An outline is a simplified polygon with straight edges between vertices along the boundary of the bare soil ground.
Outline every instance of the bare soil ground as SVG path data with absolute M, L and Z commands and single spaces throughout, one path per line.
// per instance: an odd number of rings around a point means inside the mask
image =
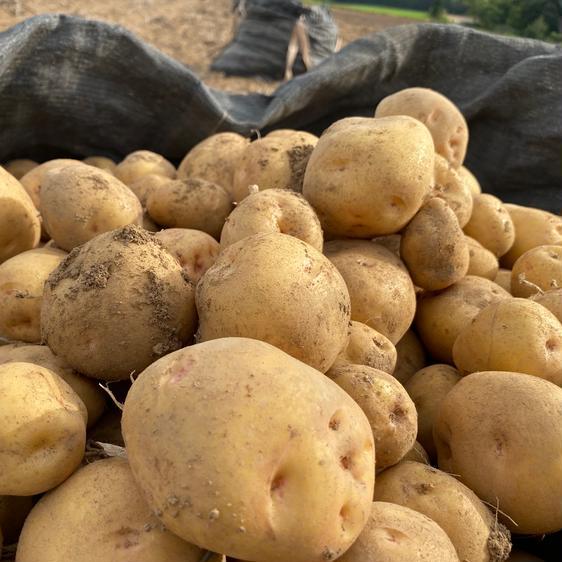
M 0 30 L 3 30 L 28 17 L 43 13 L 64 13 L 82 16 L 119 24 L 129 29 L 156 47 L 190 67 L 208 84 L 213 87 L 236 92 L 257 92 L 270 94 L 280 83 L 253 79 L 227 77 L 209 70 L 210 62 L 230 40 L 233 33 L 233 20 L 231 10 L 231 0 L 21 0 L 0 0 Z M 344 45 L 367 34 L 392 26 L 411 22 L 407 19 L 343 10 L 333 10 Z

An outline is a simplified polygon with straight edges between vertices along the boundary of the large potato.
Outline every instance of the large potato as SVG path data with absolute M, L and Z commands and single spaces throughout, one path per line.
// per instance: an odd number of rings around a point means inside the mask
M 416 441 L 417 425 L 417 415 L 414 403 L 402 385 L 393 377 L 387 373 L 364 365 L 349 364 L 343 364 L 329 371 L 329 377 L 352 397 L 365 413 L 369 421 L 374 436 L 376 456 L 376 465 L 377 471 L 383 470 L 387 467 L 397 463 L 410 451 Z
M 415 284 L 423 289 L 432 290 L 438 290 L 443 289 L 462 279 L 467 273 L 470 260 L 467 242 L 454 213 L 444 200 L 437 198 L 432 198 L 424 205 L 404 230 L 401 240 L 400 254 L 407 267 Z
M 143 498 L 134 480 L 126 460 L 121 458 L 110 458 L 93 463 L 80 469 L 59 487 L 43 497 L 33 509 L 25 523 L 18 546 L 17 557 L 18 562 L 59 562 L 63 560 L 78 562 L 199 562 L 203 554 L 201 549 L 180 539 L 165 529 Z
M 350 315 L 350 299 L 344 280 L 329 260 L 311 246 L 294 237 L 278 233 L 248 237 L 226 248 L 196 286 L 196 300 L 200 323 L 199 340 L 203 341 L 230 336 L 250 337 L 270 343 L 324 373 L 347 344 Z
M 473 276 L 467 276 L 440 293 L 423 295 L 418 301 L 415 324 L 424 346 L 436 360 L 452 364 L 453 358 L 453 347 L 459 334 L 481 310 L 490 304 L 511 298 L 509 294 L 494 282 L 484 278 Z
M 376 108 L 375 117 L 385 117 L 393 115 L 408 115 L 422 122 L 429 130 L 433 139 L 436 152 L 445 158 L 456 168 L 462 166 L 466 153 L 469 136 L 468 126 L 464 117 L 455 104 L 445 96 L 433 90 L 425 88 L 407 88 L 384 98 Z
M 499 263 L 497 257 L 490 251 L 483 246 L 476 240 L 468 236 L 465 236 L 469 250 L 469 267 L 466 275 L 473 275 L 481 277 L 484 277 L 493 281 L 496 279 L 499 269 Z
M 5 170 L 19 180 L 26 174 L 34 168 L 38 166 L 38 163 L 32 160 L 28 159 L 16 159 L 8 162 L 3 166 Z
M 70 165 L 47 172 L 43 178 L 41 192 L 41 205 L 44 228 L 59 247 L 69 251 L 102 233 L 130 224 L 142 224 L 142 208 L 138 199 L 130 189 L 109 173 L 97 168 L 83 164 Z
M 345 280 L 351 299 L 351 319 L 364 323 L 381 333 L 394 344 L 401 338 L 410 326 L 415 313 L 416 299 L 413 283 L 404 265 L 396 255 L 382 246 L 369 241 L 347 240 L 336 240 L 325 244 L 325 254 L 336 267 Z
M 491 304 L 485 308 L 461 331 L 456 340 L 453 349 L 454 362 L 463 374 L 479 371 L 509 371 L 525 373 L 546 379 L 558 385 L 562 385 L 562 326 L 556 317 L 540 304 L 526 299 L 512 298 Z
M 146 205 L 149 216 L 157 223 L 168 228 L 176 227 L 193 229 L 203 231 L 218 239 L 226 219 L 232 209 L 232 202 L 228 193 L 221 186 L 196 178 L 191 179 L 169 181 L 149 193 Z
M 52 248 L 39 248 L 21 253 L 0 264 L 0 335 L 12 340 L 17 340 L 34 343 L 39 343 L 41 339 L 40 328 L 40 315 L 44 283 L 50 274 L 66 256 L 66 252 Z
M 55 354 L 61 356 L 74 369 L 89 376 L 106 380 L 127 379 L 133 371 L 139 372 L 159 357 L 183 346 L 192 337 L 196 324 L 193 286 L 174 257 L 158 244 L 154 237 L 141 228 L 130 225 L 98 236 L 72 252 L 50 276 L 45 286 L 41 316 L 41 326 L 43 339 Z
M 107 157 L 101 156 L 90 156 L 83 159 L 83 163 L 103 170 L 109 173 L 114 174 L 117 164 L 111 159 Z
M 380 119 L 362 118 L 351 118 L 338 121 L 323 133 L 308 162 L 303 185 L 303 194 L 317 211 L 324 230 L 332 237 L 369 238 L 378 235 L 391 234 L 400 231 L 412 218 L 420 208 L 433 183 L 434 165 L 434 146 L 428 130 L 415 119 L 401 116 Z
M 562 454 L 562 389 L 545 380 L 519 373 L 490 371 L 471 374 L 459 382 L 445 397 L 434 427 L 434 435 L 438 453 L 439 468 L 456 475 L 483 500 L 499 508 L 498 516 L 511 531 L 522 534 L 537 534 L 550 533 L 562 529 L 562 473 L 560 469 Z
M 233 182 L 233 199 L 239 202 L 250 194 L 250 186 L 257 185 L 260 190 L 275 189 L 286 189 L 298 192 L 302 192 L 305 170 L 311 154 L 318 140 L 313 134 L 295 131 L 292 133 L 288 132 L 284 135 L 269 135 L 253 142 L 246 146 L 235 166 Z
M 59 376 L 45 368 L 29 363 L 17 362 L 0 365 L 0 495 L 14 495 L 27 496 L 44 492 L 58 485 L 74 471 L 82 460 L 85 445 L 87 413 L 84 405 L 77 395 Z
M 151 507 L 170 530 L 184 539 L 208 549 L 246 560 L 266 560 L 270 562 L 322 562 L 334 560 L 350 546 L 360 533 L 368 518 L 374 483 L 374 459 L 373 438 L 369 422 L 357 404 L 329 378 L 266 343 L 242 338 L 225 338 L 185 348 L 154 363 L 137 378 L 127 396 L 123 416 L 123 432 L 133 474 Z
M 29 496 L 9 496 L 5 495 L 0 497 L 0 531 L 3 535 L 5 544 L 12 544 L 17 542 L 22 527 L 27 516 L 33 505 L 33 499 Z
M 414 330 L 408 330 L 399 341 L 395 344 L 397 355 L 396 367 L 392 374 L 401 384 L 405 384 L 415 373 L 427 365 L 425 350 Z
M 138 150 L 127 155 L 126 158 L 119 163 L 114 170 L 115 176 L 125 184 L 130 185 L 145 175 L 156 174 L 172 179 L 176 179 L 176 169 L 169 161 L 159 154 L 146 150 Z
M 547 291 L 562 287 L 562 246 L 548 245 L 543 245 L 529 250 L 519 257 L 513 266 L 511 280 L 511 292 L 514 297 L 527 297 L 532 296 L 543 291 Z
M 202 231 L 189 229 L 165 229 L 155 234 L 155 239 L 159 241 L 177 260 L 194 284 L 198 282 L 201 277 L 216 260 L 220 249 L 219 243 L 210 235 Z
M 473 208 L 472 215 L 468 223 L 464 226 L 464 230 L 467 235 L 473 238 L 498 257 L 502 256 L 507 253 L 514 243 L 516 235 L 516 229 L 511 217 L 502 201 L 493 195 L 487 194 L 479 194 L 473 197 Z
M 377 477 L 377 484 L 374 497 L 376 501 L 389 502 L 409 508 L 421 513 L 437 523 L 445 532 L 453 544 L 461 561 L 472 562 L 502 562 L 508 558 L 511 545 L 509 532 L 503 525 L 498 524 L 491 512 L 469 488 L 447 473 L 417 462 L 402 462 L 396 466 L 390 468 Z
M 539 294 L 533 297 L 533 300 L 546 308 L 562 323 L 562 288 L 548 291 L 542 294 Z
M 141 177 L 129 185 L 130 190 L 136 195 L 144 208 L 146 207 L 149 197 L 153 192 L 157 192 L 159 188 L 170 181 L 168 177 L 156 174 L 149 174 Z
M 101 416 L 105 408 L 105 394 L 96 382 L 81 375 L 68 366 L 62 358 L 57 356 L 45 345 L 27 345 L 11 344 L 0 347 L 0 364 L 12 362 L 21 362 L 32 363 L 48 369 L 63 379 L 75 392 L 85 405 L 88 415 L 88 427 L 92 426 Z
M 39 242 L 41 230 L 39 214 L 31 199 L 18 181 L 0 166 L 0 263 L 24 251 L 34 248 Z
M 337 559 L 340 562 L 460 562 L 455 549 L 447 535 L 434 521 L 422 514 L 406 507 L 390 503 L 377 501 L 372 504 L 371 515 L 367 525 L 353 546 L 341 557 Z
M 505 208 L 508 212 L 515 228 L 515 239 L 510 249 L 506 254 L 502 256 L 501 263 L 502 267 L 511 269 L 519 257 L 529 250 L 538 246 L 545 245 L 562 245 L 562 218 L 558 216 L 542 210 L 538 209 L 511 204 L 504 204 Z
M 448 365 L 442 364 L 435 364 L 424 368 L 417 372 L 406 382 L 404 386 L 415 405 L 418 423 L 417 428 L 417 440 L 423 447 L 431 459 L 436 458 L 436 450 L 433 438 L 433 424 L 441 403 L 446 395 L 462 377 L 456 369 Z
M 244 238 L 255 234 L 277 232 L 290 235 L 305 241 L 319 251 L 323 249 L 323 234 L 319 220 L 314 210 L 302 195 L 289 190 L 269 189 L 249 195 L 236 207 L 226 220 L 220 238 L 221 248 L 224 248 Z
M 468 187 L 472 195 L 475 196 L 483 192 L 479 182 L 469 169 L 464 166 L 460 166 L 457 171 Z

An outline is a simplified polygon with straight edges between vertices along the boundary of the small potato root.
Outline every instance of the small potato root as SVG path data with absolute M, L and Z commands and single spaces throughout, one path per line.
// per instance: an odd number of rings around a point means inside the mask
M 562 288 L 562 246 L 548 245 L 543 245 L 529 250 L 519 257 L 513 266 L 511 277 L 511 292 L 514 297 L 529 297 L 544 292 L 555 289 Z

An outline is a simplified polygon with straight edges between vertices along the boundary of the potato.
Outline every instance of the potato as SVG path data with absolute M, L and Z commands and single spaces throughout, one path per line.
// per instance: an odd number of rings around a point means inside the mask
M 138 150 L 127 155 L 125 159 L 120 162 L 113 171 L 116 177 L 126 185 L 130 185 L 142 177 L 151 174 L 157 174 L 172 179 L 176 179 L 176 170 L 174 166 L 161 155 L 147 150 Z
M 351 318 L 369 326 L 385 336 L 394 344 L 401 338 L 410 326 L 415 313 L 416 299 L 414 287 L 406 269 L 400 259 L 391 252 L 380 245 L 369 241 L 345 240 L 335 240 L 325 244 L 324 253 L 336 267 L 345 280 L 351 299 Z
M 105 394 L 96 382 L 81 375 L 68 366 L 62 358 L 54 355 L 48 347 L 43 345 L 10 344 L 0 347 L 0 364 L 15 362 L 31 363 L 48 369 L 60 377 L 67 383 L 83 402 L 87 410 L 88 416 L 87 426 L 91 427 L 101 416 L 105 408 Z
M 198 178 L 221 186 L 230 196 L 234 201 L 235 195 L 233 188 L 234 171 L 240 160 L 244 151 L 249 144 L 249 140 L 236 133 L 230 132 L 222 132 L 210 136 L 193 147 L 183 159 L 177 171 L 178 179 L 185 179 Z
M 526 299 L 512 298 L 491 304 L 482 310 L 460 333 L 455 342 L 453 349 L 453 356 L 456 367 L 464 374 L 480 371 L 509 371 L 525 373 L 546 379 L 558 385 L 562 385 L 562 326 L 556 317 L 540 304 Z
M 562 246 L 550 245 L 543 245 L 529 250 L 519 257 L 513 266 L 511 280 L 511 293 L 516 297 L 529 297 L 541 292 L 562 287 Z
M 448 287 L 461 279 L 466 275 L 469 265 L 469 254 L 468 245 L 454 213 L 448 205 L 442 199 L 432 198 L 425 204 L 404 230 L 401 240 L 400 253 L 416 285 L 426 290 L 439 290 Z
M 407 88 L 384 98 L 376 108 L 375 117 L 385 117 L 393 115 L 408 115 L 422 122 L 429 130 L 433 138 L 436 152 L 448 160 L 454 168 L 459 168 L 463 163 L 466 154 L 469 136 L 468 126 L 464 117 L 455 104 L 445 96 L 433 90 L 425 88 Z
M 431 459 L 436 458 L 436 450 L 433 438 L 433 424 L 441 403 L 446 395 L 462 377 L 456 368 L 444 364 L 435 364 L 424 368 L 417 372 L 406 382 L 404 386 L 415 405 L 418 418 L 417 440 L 423 447 Z
M 362 118 L 351 118 L 338 121 L 323 133 L 309 160 L 304 177 L 303 194 L 316 210 L 326 233 L 333 237 L 370 238 L 374 236 L 397 233 L 408 223 L 417 212 L 428 194 L 433 183 L 434 165 L 434 146 L 428 130 L 416 120 L 403 116 L 380 119 Z
M 394 345 L 384 336 L 372 328 L 359 322 L 353 321 L 350 324 L 349 333 L 350 337 L 346 348 L 339 354 L 331 368 L 332 369 L 337 366 L 351 364 L 364 365 L 392 374 L 396 365 L 397 354 Z
M 111 159 L 107 157 L 101 156 L 91 156 L 83 159 L 83 163 L 103 170 L 109 173 L 114 174 L 117 164 Z
M 126 399 L 123 416 L 123 432 L 132 472 L 150 506 L 169 529 L 180 537 L 210 550 L 246 560 L 266 560 L 270 562 L 320 562 L 334 560 L 352 544 L 367 521 L 374 483 L 374 446 L 369 422 L 357 404 L 329 378 L 264 342 L 242 338 L 224 338 L 185 348 L 154 363 L 136 379 Z
M 0 531 L 3 535 L 5 544 L 12 544 L 17 542 L 21 529 L 26 518 L 33 505 L 32 498 L 28 496 L 6 496 L 0 496 Z
M 302 142 L 314 145 L 319 141 L 317 136 L 309 132 L 292 129 L 277 129 L 268 133 L 265 137 L 272 138 L 289 138 L 298 139 Z
M 464 227 L 464 233 L 475 239 L 497 257 L 504 256 L 513 245 L 516 235 L 516 228 L 506 207 L 501 200 L 494 196 L 489 194 L 480 194 L 473 197 L 473 209 L 471 217 L 469 221 Z
M 32 160 L 28 159 L 16 159 L 8 162 L 3 166 L 5 170 L 19 180 L 27 173 L 34 168 L 38 166 L 38 163 Z
M 274 232 L 278 232 L 296 237 L 306 242 L 316 249 L 321 252 L 323 247 L 323 234 L 319 220 L 314 210 L 302 195 L 291 191 L 278 189 L 269 189 L 264 191 L 255 193 L 247 197 L 237 206 L 226 220 L 220 236 L 221 248 L 224 248 L 246 237 L 256 234 Z
M 417 417 L 416 408 L 403 386 L 392 376 L 382 371 L 363 365 L 342 364 L 330 370 L 329 377 L 352 397 L 365 413 L 369 421 L 374 436 L 376 456 L 376 465 L 377 471 L 383 470 L 387 467 L 397 463 L 408 453 L 415 443 L 417 430 Z
M 538 295 L 534 296 L 533 299 L 535 302 L 540 304 L 546 308 L 562 323 L 562 289 L 554 289 Z
M 511 294 L 511 270 L 506 269 L 502 268 L 499 268 L 498 272 L 494 281 L 497 284 L 501 287 L 506 291 Z
M 251 236 L 226 248 L 201 279 L 196 290 L 196 302 L 199 315 L 199 342 L 230 336 L 250 337 L 273 344 L 289 354 L 325 373 L 347 344 L 350 315 L 350 298 L 344 280 L 329 260 L 311 246 L 294 237 L 278 233 Z
M 174 227 L 194 229 L 203 231 L 218 239 L 226 219 L 232 209 L 232 202 L 227 192 L 221 186 L 199 179 L 193 179 L 169 181 L 149 193 L 146 206 L 149 215 L 156 223 L 169 228 Z
M 394 254 L 400 259 L 400 250 L 401 234 L 392 234 L 390 235 L 382 236 L 373 238 L 372 241 L 373 242 L 381 245 Z
M 508 558 L 511 548 L 510 533 L 503 525 L 498 524 L 491 512 L 469 488 L 447 473 L 417 462 L 402 462 L 398 465 L 390 468 L 377 477 L 377 484 L 374 497 L 375 501 L 388 502 L 412 509 L 430 518 L 443 529 L 453 544 L 460 560 L 472 562 L 502 562 Z
M 40 314 L 44 283 L 49 275 L 66 256 L 66 252 L 51 248 L 39 248 L 21 253 L 0 264 L 0 335 L 12 340 L 17 340 L 34 343 L 39 343 L 41 339 L 40 328 Z
M 402 458 L 401 462 L 408 461 L 417 462 L 429 465 L 430 464 L 429 457 L 427 453 L 420 443 L 416 441 L 413 446 L 407 454 Z
M 199 562 L 204 553 L 201 549 L 182 540 L 166 530 L 148 506 L 134 481 L 126 459 L 110 458 L 90 464 L 80 469 L 59 487 L 43 497 L 33 509 L 25 523 L 17 551 L 17 562 L 58 562 L 65 560 L 76 562 L 130 562 Z
M 245 147 L 235 167 L 232 192 L 234 201 L 239 202 L 250 194 L 249 186 L 257 185 L 260 190 L 275 189 L 286 189 L 298 192 L 302 192 L 303 180 L 305 170 L 311 154 L 318 140 L 315 136 L 308 133 L 295 131 L 291 134 L 269 136 L 256 140 Z
M 558 216 L 539 209 L 510 204 L 504 205 L 513 222 L 515 230 L 515 239 L 513 244 L 508 252 L 502 256 L 501 262 L 501 266 L 510 269 L 512 268 L 517 259 L 527 251 L 538 246 L 545 245 L 562 245 L 562 218 Z
M 445 158 L 436 153 L 435 157 L 434 180 L 435 182 L 431 196 L 440 198 L 444 200 L 454 212 L 462 229 L 470 219 L 473 207 L 473 198 L 472 193 L 467 181 L 457 172 Z
M 41 316 L 42 337 L 56 355 L 60 355 L 74 369 L 89 376 L 106 380 L 127 379 L 133 371 L 139 372 L 159 357 L 185 345 L 193 335 L 196 323 L 193 286 L 174 257 L 158 244 L 152 235 L 138 227 L 131 225 L 102 234 L 73 251 L 50 276 L 45 286 Z
M 401 384 L 405 384 L 409 378 L 427 364 L 426 360 L 425 351 L 418 337 L 414 331 L 408 330 L 400 340 L 395 344 L 396 348 L 397 356 L 396 366 L 393 375 Z
M 59 247 L 69 251 L 102 233 L 130 224 L 140 225 L 142 220 L 142 208 L 138 199 L 131 190 L 112 175 L 95 167 L 82 164 L 66 166 L 46 173 L 42 179 L 41 198 L 42 214 L 45 230 Z
M 510 295 L 495 283 L 485 278 L 473 276 L 467 276 L 438 294 L 428 294 L 419 299 L 416 314 L 415 325 L 424 346 L 436 360 L 447 363 L 453 363 L 453 347 L 459 333 L 489 304 L 509 299 Z
M 438 452 L 439 469 L 456 475 L 483 500 L 494 506 L 499 506 L 498 516 L 511 531 L 520 534 L 540 534 L 553 532 L 562 529 L 562 474 L 559 460 L 562 456 L 562 390 L 546 380 L 518 373 L 490 371 L 476 373 L 464 378 L 445 397 L 434 427 L 434 436 Z
M 73 390 L 56 374 L 43 367 L 29 363 L 16 362 L 0 365 L 0 495 L 12 495 L 27 496 L 44 492 L 58 485 L 70 475 L 81 462 L 85 444 L 87 413 L 84 405 Z
M 464 166 L 460 166 L 457 171 L 461 178 L 465 183 L 468 187 L 474 197 L 475 196 L 482 193 L 482 189 L 476 177 L 472 173 L 469 169 Z
M 10 258 L 24 251 L 34 248 L 39 242 L 41 229 L 39 215 L 32 201 L 20 183 L 0 166 L 0 264 Z
M 420 513 L 405 507 L 385 502 L 373 502 L 371 516 L 365 528 L 358 539 L 346 553 L 337 560 L 341 562 L 438 562 L 459 562 L 454 546 L 443 530 L 433 521 Z
M 160 175 L 152 173 L 141 177 L 137 180 L 129 185 L 130 190 L 137 196 L 143 207 L 146 207 L 149 195 L 154 192 L 157 192 L 159 188 L 170 181 L 170 178 Z
M 465 236 L 469 250 L 469 267 L 466 275 L 473 275 L 486 278 L 492 280 L 492 281 L 496 279 L 499 269 L 499 262 L 495 255 L 483 246 L 476 240 L 468 236 Z
M 165 249 L 169 251 L 177 260 L 194 284 L 198 282 L 201 277 L 216 260 L 220 249 L 219 243 L 211 236 L 204 232 L 196 230 L 177 228 L 179 229 L 166 229 L 159 232 L 155 235 L 155 239 L 159 241 Z

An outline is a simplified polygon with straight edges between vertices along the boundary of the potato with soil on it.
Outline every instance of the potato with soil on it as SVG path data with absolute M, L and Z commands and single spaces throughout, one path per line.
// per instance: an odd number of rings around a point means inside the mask
M 449 365 L 441 364 L 435 364 L 424 368 L 417 372 L 406 382 L 404 386 L 415 405 L 418 418 L 418 426 L 417 440 L 423 447 L 432 460 L 436 458 L 436 450 L 433 438 L 433 425 L 441 404 L 446 395 L 462 377 L 457 370 Z
M 460 332 L 453 347 L 453 357 L 455 364 L 463 375 L 479 371 L 508 371 L 524 373 L 545 379 L 557 385 L 562 385 L 562 326 L 558 320 L 549 310 L 532 300 L 517 298 L 511 298 L 488 305 Z
M 252 194 L 239 203 L 226 220 L 220 236 L 220 243 L 222 249 L 246 237 L 261 233 L 278 232 L 296 237 L 306 242 L 319 251 L 323 249 L 323 234 L 319 220 L 314 210 L 302 195 L 289 190 L 269 189 Z
M 140 225 L 142 220 L 142 208 L 138 199 L 130 189 L 112 175 L 100 169 L 82 164 L 66 166 L 46 173 L 42 181 L 41 198 L 43 224 L 46 231 L 59 247 L 69 251 L 102 233 L 130 224 Z
M 350 118 L 337 121 L 323 133 L 308 162 L 303 185 L 303 194 L 316 210 L 324 230 L 331 237 L 371 238 L 375 236 L 397 233 L 409 222 L 418 211 L 433 185 L 434 165 L 434 147 L 429 131 L 415 119 L 400 116 L 379 119 L 365 118 Z
M 453 347 L 460 332 L 489 304 L 509 299 L 510 295 L 498 285 L 485 278 L 473 276 L 467 276 L 440 293 L 423 295 L 418 301 L 415 322 L 416 328 L 424 346 L 434 358 L 440 362 L 453 363 Z
M 137 378 L 126 398 L 123 416 L 123 431 L 131 469 L 150 506 L 169 529 L 180 537 L 210 550 L 245 560 L 267 560 L 271 562 L 323 562 L 336 559 L 353 543 L 367 521 L 374 485 L 374 445 L 369 422 L 357 404 L 329 378 L 267 343 L 243 338 L 224 338 L 184 348 L 154 363 Z M 210 414 L 210 400 L 215 406 Z
M 165 529 L 144 499 L 134 480 L 126 460 L 121 458 L 110 458 L 98 461 L 81 468 L 59 487 L 46 495 L 34 506 L 25 523 L 17 550 L 17 562 L 58 562 L 65 560 L 76 562 L 180 562 L 199 562 L 204 553 L 201 549 L 180 539 Z
M 551 533 L 562 529 L 562 473 L 560 469 L 562 454 L 562 389 L 540 378 L 513 372 L 488 371 L 476 373 L 464 378 L 450 391 L 443 402 L 434 427 L 434 435 L 440 469 L 455 475 L 484 501 L 493 506 L 498 506 L 498 517 L 512 532 L 520 534 L 536 534 Z
M 0 498 L 0 531 L 3 535 L 5 545 L 17 543 L 20 532 L 26 518 L 33 505 L 33 499 L 29 496 L 18 496 L 2 495 Z
M 387 373 L 364 365 L 350 364 L 343 364 L 329 370 L 328 376 L 352 397 L 365 413 L 369 421 L 374 436 L 376 456 L 376 466 L 377 472 L 397 463 L 410 451 L 416 441 L 417 425 L 417 415 L 415 405 L 402 385 L 393 377 Z
M 44 283 L 50 274 L 66 256 L 66 252 L 52 248 L 37 248 L 19 254 L 0 264 L 0 336 L 13 340 L 35 343 L 41 342 L 40 323 L 40 315 Z
M 130 185 L 142 177 L 151 174 L 157 174 L 172 179 L 176 179 L 176 169 L 168 160 L 161 155 L 147 150 L 139 150 L 129 154 L 118 164 L 113 172 L 118 179 L 127 185 Z
M 421 288 L 432 291 L 444 289 L 463 278 L 467 273 L 470 261 L 468 245 L 454 213 L 444 200 L 437 198 L 432 198 L 424 205 L 404 230 L 401 240 L 400 254 L 410 273 L 413 282 Z
M 503 525 L 498 523 L 492 513 L 469 488 L 445 472 L 417 462 L 402 462 L 396 466 L 388 469 L 377 477 L 377 484 L 374 495 L 375 501 L 391 502 L 414 510 L 432 519 L 443 529 L 453 544 L 461 561 L 474 562 L 503 562 L 508 558 L 511 548 L 510 533 Z
M 210 136 L 193 147 L 186 155 L 179 166 L 177 172 L 178 179 L 198 178 L 219 185 L 229 193 L 231 199 L 235 200 L 234 187 L 234 173 L 244 151 L 250 143 L 249 139 L 232 132 L 222 132 Z
M 40 164 L 32 160 L 28 159 L 16 159 L 7 162 L 3 166 L 5 170 L 19 180 L 27 173 Z
M 427 365 L 427 361 L 425 351 L 423 346 L 417 335 L 413 330 L 409 329 L 395 345 L 397 354 L 396 366 L 392 374 L 401 384 L 405 384 L 415 373 Z
M 196 178 L 182 180 L 170 180 L 149 193 L 146 206 L 149 215 L 157 224 L 170 228 L 186 228 L 204 231 L 218 240 L 227 217 L 232 209 L 232 202 L 228 193 L 219 185 Z
M 31 363 L 48 369 L 63 379 L 74 391 L 82 401 L 87 409 L 88 417 L 87 428 L 91 427 L 99 419 L 103 412 L 106 404 L 104 392 L 96 382 L 78 373 L 67 364 L 62 358 L 57 356 L 45 345 L 32 345 L 15 343 L 0 347 L 0 364 L 15 362 Z
M 20 183 L 0 166 L 0 264 L 19 253 L 29 250 L 37 246 L 40 238 L 41 228 L 39 214 L 31 199 Z
M 0 365 L 0 495 L 11 495 L 28 496 L 44 492 L 60 484 L 78 467 L 83 457 L 86 434 L 87 410 L 77 395 L 59 376 L 45 368 L 31 363 L 15 362 Z
M 457 172 L 461 177 L 469 189 L 473 196 L 479 195 L 482 191 L 481 185 L 477 179 L 474 175 L 469 169 L 464 166 L 460 166 L 457 170 Z
M 384 562 L 459 562 L 454 546 L 443 530 L 434 521 L 422 514 L 406 507 L 386 502 L 376 501 L 372 504 L 371 515 L 369 521 L 357 540 L 347 552 L 337 560 L 341 562 Z
M 325 244 L 324 253 L 336 267 L 345 280 L 351 299 L 351 319 L 364 323 L 385 336 L 394 344 L 403 336 L 410 326 L 415 313 L 416 301 L 414 286 L 402 261 L 394 254 L 381 245 L 369 241 L 355 240 L 335 240 Z
M 511 293 L 516 297 L 529 297 L 539 293 L 562 287 L 562 246 L 550 245 L 543 245 L 529 250 L 519 257 L 513 266 L 511 280 Z
M 49 278 L 45 286 L 41 316 L 41 327 L 43 339 L 55 354 L 61 356 L 74 369 L 89 376 L 104 380 L 128 379 L 132 372 L 139 372 L 161 356 L 185 345 L 193 335 L 196 325 L 193 285 L 174 257 L 158 243 L 154 237 L 139 227 L 131 225 L 98 236 L 70 253 Z
M 197 230 L 177 228 L 162 230 L 155 234 L 155 239 L 159 241 L 165 249 L 169 251 L 177 260 L 194 284 L 196 284 L 209 267 L 213 265 L 217 258 L 220 250 L 220 245 L 213 237 L 204 232 Z
M 469 267 L 467 272 L 467 276 L 472 275 L 486 278 L 493 281 L 496 279 L 499 269 L 499 263 L 497 257 L 490 251 L 483 246 L 476 240 L 468 236 L 465 236 L 469 250 Z
M 376 108 L 375 117 L 385 117 L 395 115 L 405 115 L 410 116 L 420 121 L 428 128 L 434 141 L 435 151 L 446 159 L 455 168 L 459 168 L 463 163 L 466 154 L 469 137 L 468 126 L 464 117 L 456 105 L 445 96 L 433 90 L 425 88 L 406 88 L 383 99 Z
M 117 165 L 113 160 L 107 157 L 101 156 L 90 156 L 83 159 L 83 163 L 103 170 L 113 175 L 114 175 L 115 169 Z
M 268 342 L 324 373 L 348 343 L 348 327 L 350 319 L 350 299 L 344 280 L 329 260 L 311 246 L 294 237 L 278 233 L 270 233 L 248 237 L 224 249 L 196 286 L 196 300 L 200 323 L 198 332 L 199 342 L 230 336 L 248 337 Z
M 353 364 L 366 366 L 383 371 L 389 374 L 393 374 L 396 364 L 397 354 L 394 345 L 384 336 L 372 328 L 360 322 L 352 321 L 349 328 L 349 340 L 347 345 L 343 351 L 337 357 L 330 369 L 333 369 L 341 365 L 346 365 Z

